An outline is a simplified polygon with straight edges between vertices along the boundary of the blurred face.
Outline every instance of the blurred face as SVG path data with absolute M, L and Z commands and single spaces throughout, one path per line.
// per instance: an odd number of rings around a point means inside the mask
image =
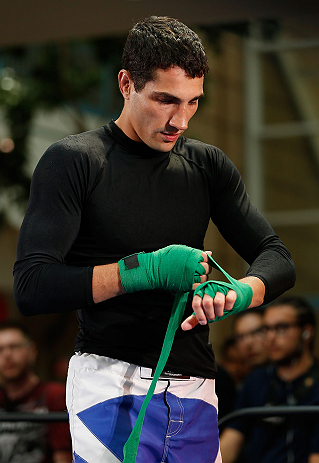
M 263 364 L 268 360 L 265 342 L 265 337 L 263 331 L 263 319 L 261 314 L 247 314 L 237 320 L 234 328 L 238 349 L 242 357 L 245 358 L 251 368 Z
M 222 361 L 222 365 L 228 372 L 237 385 L 242 382 L 249 372 L 249 368 L 246 361 L 241 355 L 237 347 L 238 346 L 229 346 Z
M 198 100 L 203 94 L 203 86 L 204 78 L 191 78 L 187 76 L 184 70 L 178 67 L 173 67 L 167 70 L 158 69 L 155 73 L 153 81 L 147 82 L 142 91 L 136 92 L 129 73 L 123 69 L 119 75 L 120 88 L 125 100 L 124 107 L 121 117 L 116 122 L 128 137 L 139 142 L 143 142 L 153 149 L 166 152 L 171 150 L 182 133 L 187 129 L 189 121 L 198 108 Z
M 291 360 L 300 356 L 304 348 L 304 342 L 302 339 L 303 327 L 298 326 L 295 307 L 288 306 L 275 306 L 267 309 L 264 315 L 264 325 L 266 333 L 266 343 L 269 357 L 272 362 L 279 364 L 289 364 Z
M 36 354 L 34 344 L 29 342 L 18 329 L 7 329 L 0 332 L 0 375 L 4 381 L 13 381 L 22 378 L 31 368 L 35 360 Z

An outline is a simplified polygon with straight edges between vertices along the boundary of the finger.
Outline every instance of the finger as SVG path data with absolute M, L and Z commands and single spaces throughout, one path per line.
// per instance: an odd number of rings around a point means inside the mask
M 235 291 L 231 290 L 230 289 L 226 296 L 225 305 L 225 311 L 228 311 L 232 309 L 237 298 L 237 295 Z
M 192 315 L 190 316 L 182 322 L 181 327 L 184 331 L 187 331 L 193 329 L 198 323 L 198 321 L 195 315 Z
M 211 266 L 207 263 L 203 262 L 201 262 L 201 265 L 204 267 L 206 275 L 207 274 L 209 274 L 211 270 Z
M 217 292 L 214 298 L 214 311 L 216 316 L 218 317 L 222 316 L 224 311 L 226 299 L 224 294 L 219 292 Z
M 204 294 L 202 301 L 202 307 L 205 314 L 207 320 L 214 320 L 215 318 L 215 314 L 214 299 L 210 296 L 208 294 Z
M 193 298 L 192 305 L 193 310 L 198 321 L 201 325 L 203 325 L 207 324 L 207 321 L 206 316 L 203 309 L 202 303 L 202 299 L 199 295 L 195 295 Z
M 195 283 L 192 285 L 192 289 L 194 290 L 202 283 Z
M 200 284 L 205 282 L 208 281 L 208 275 L 203 275 L 201 276 L 200 277 L 200 283 L 195 283 L 192 285 L 192 289 L 195 290 Z
M 194 290 L 202 283 L 206 282 L 207 280 L 208 282 L 209 276 L 208 274 L 204 274 L 199 276 L 200 282 L 198 283 L 193 283 L 192 288 Z
M 209 260 L 208 255 L 212 256 L 210 255 L 212 255 L 212 251 L 203 251 L 205 252 L 201 252 L 203 253 L 201 254 L 204 260 L 204 262 L 208 262 Z
M 203 257 L 203 261 L 201 263 L 204 267 L 209 269 L 210 270 L 205 272 L 207 273 L 210 273 L 211 271 L 211 266 L 209 262 L 210 262 L 207 254 L 212 255 L 212 251 L 206 251 L 208 252 L 204 252 L 200 255 Z M 207 268 L 206 266 L 207 264 Z

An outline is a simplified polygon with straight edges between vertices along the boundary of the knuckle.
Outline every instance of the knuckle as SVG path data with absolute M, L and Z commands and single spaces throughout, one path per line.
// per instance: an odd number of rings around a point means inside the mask
M 223 307 L 225 304 L 225 297 L 223 293 L 217 292 L 215 296 L 214 301 L 215 306 L 219 308 L 219 307 Z

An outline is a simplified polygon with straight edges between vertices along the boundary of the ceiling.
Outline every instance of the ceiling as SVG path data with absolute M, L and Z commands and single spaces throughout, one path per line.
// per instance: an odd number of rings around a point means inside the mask
M 48 1 L 38 0 L 0 0 L 0 46 L 8 46 L 82 38 L 94 37 L 116 34 L 126 34 L 134 22 L 149 15 L 166 15 L 174 17 L 184 22 L 190 26 L 238 22 L 262 18 L 273 19 L 297 19 L 319 31 L 319 0 L 270 0 L 266 2 L 262 0 L 156 0 L 55 0 Z

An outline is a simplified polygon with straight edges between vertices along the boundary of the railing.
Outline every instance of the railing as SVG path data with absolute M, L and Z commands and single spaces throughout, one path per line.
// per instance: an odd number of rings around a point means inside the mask
M 219 426 L 224 426 L 235 419 L 240 418 L 247 418 L 252 419 L 258 417 L 273 417 L 295 415 L 308 415 L 319 414 L 319 406 L 297 406 L 274 406 L 252 407 L 240 409 L 230 413 L 219 420 Z
M 0 413 L 0 421 L 15 422 L 19 421 L 38 422 L 64 422 L 68 421 L 68 416 L 67 412 L 59 412 L 37 413 L 15 412 L 9 412 L 7 413 Z
M 247 418 L 252 419 L 258 417 L 266 417 L 298 415 L 310 415 L 319 414 L 319 406 L 300 406 L 269 406 L 245 408 L 234 411 L 219 420 L 219 425 L 223 426 L 233 420 L 239 418 Z M 26 413 L 11 412 L 7 413 L 0 413 L 0 421 L 16 422 L 17 421 L 42 422 L 64 422 L 68 421 L 68 416 L 67 412 L 32 413 Z

